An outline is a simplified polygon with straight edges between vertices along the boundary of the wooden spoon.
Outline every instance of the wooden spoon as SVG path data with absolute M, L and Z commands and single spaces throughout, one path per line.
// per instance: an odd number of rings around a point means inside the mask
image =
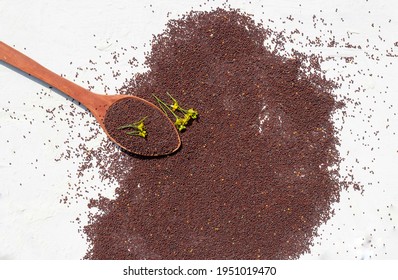
M 89 109 L 105 132 L 110 139 L 125 150 L 134 154 L 145 156 L 158 156 L 170 154 L 176 151 L 181 146 L 181 141 L 178 132 L 176 128 L 169 118 L 155 105 L 139 97 L 122 95 L 102 95 L 91 92 L 62 77 L 47 69 L 28 57 L 11 47 L 0 41 L 0 60 L 1 60 L 30 75 L 56 88 L 82 104 Z M 139 137 L 130 137 L 132 141 L 142 141 L 136 145 L 121 145 L 120 141 L 114 140 L 115 134 L 111 135 L 104 122 L 108 109 L 118 102 L 127 99 L 131 102 L 139 102 L 136 107 L 141 108 L 145 107 L 145 113 L 152 112 L 158 116 L 156 130 L 164 130 L 162 135 L 169 134 L 168 137 L 159 137 L 160 139 L 153 139 L 149 133 L 147 139 L 138 139 Z M 118 110 L 123 110 L 116 113 L 120 115 L 130 115 L 134 114 L 137 121 L 140 117 L 140 112 L 136 112 L 126 111 L 128 107 L 117 106 Z M 151 144 L 145 146 L 144 140 Z M 164 138 L 168 139 L 166 144 Z M 161 117 L 159 123 L 159 113 Z M 161 133 L 156 133 L 156 135 L 161 135 Z M 126 143 L 125 138 L 122 142 Z

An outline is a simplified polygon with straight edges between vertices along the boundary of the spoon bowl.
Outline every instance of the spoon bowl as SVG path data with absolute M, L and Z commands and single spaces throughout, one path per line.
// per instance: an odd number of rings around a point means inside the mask
M 0 41 L 0 60 L 38 79 L 63 92 L 74 99 L 78 101 L 90 111 L 109 138 L 123 149 L 134 154 L 144 156 L 161 156 L 173 153 L 180 148 L 181 142 L 178 132 L 171 120 L 166 116 L 162 110 L 153 104 L 141 98 L 135 96 L 121 95 L 103 95 L 92 92 L 60 76 L 49 70 L 30 58 L 4 43 Z M 108 116 L 109 109 L 115 107 L 120 109 L 112 115 L 131 116 L 128 118 L 124 117 L 124 121 L 129 121 L 134 122 L 144 117 L 148 119 L 148 129 L 153 132 L 143 139 L 138 139 L 141 137 L 125 135 L 125 139 L 118 134 L 115 129 L 106 125 L 105 121 Z M 129 103 L 129 106 L 115 106 L 120 102 Z M 136 109 L 140 111 L 130 111 Z

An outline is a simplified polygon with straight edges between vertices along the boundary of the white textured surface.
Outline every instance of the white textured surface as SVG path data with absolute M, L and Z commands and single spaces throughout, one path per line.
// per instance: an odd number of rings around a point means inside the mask
M 311 254 L 305 255 L 302 259 L 313 258 L 336 259 L 398 258 L 397 210 L 398 197 L 396 169 L 398 165 L 397 116 L 393 113 L 398 111 L 398 87 L 396 77 L 398 70 L 398 57 L 386 57 L 386 50 L 398 51 L 393 43 L 398 41 L 397 1 L 355 0 L 316 1 L 308 0 L 254 1 L 228 1 L 233 6 L 254 15 L 256 20 L 272 19 L 277 29 L 288 28 L 292 30 L 297 26 L 305 35 L 314 36 L 330 29 L 337 38 L 350 36 L 352 41 L 362 45 L 377 45 L 379 50 L 370 48 L 361 50 L 324 48 L 304 49 L 316 53 L 320 51 L 335 56 L 356 56 L 357 65 L 346 68 L 329 63 L 325 65 L 329 75 L 352 74 L 359 70 L 364 71 L 367 75 L 354 77 L 356 86 L 363 85 L 367 90 L 363 95 L 349 95 L 362 101 L 363 112 L 347 120 L 342 136 L 342 154 L 351 151 L 346 162 L 348 166 L 355 165 L 356 180 L 366 184 L 363 196 L 353 191 L 343 192 L 341 202 L 336 207 L 336 216 L 323 226 Z M 78 129 L 70 129 L 66 123 L 57 122 L 59 133 L 48 125 L 46 109 L 68 104 L 64 97 L 0 64 L 0 222 L 0 258 L 11 259 L 77 259 L 83 256 L 87 248 L 84 240 L 79 234 L 77 224 L 69 223 L 86 210 L 86 203 L 74 204 L 68 208 L 58 202 L 69 183 L 75 183 L 77 178 L 68 178 L 66 170 L 73 172 L 77 165 L 72 161 L 54 162 L 61 152 L 56 146 L 62 146 L 67 134 L 79 133 Z M 167 12 L 172 19 L 190 10 L 206 10 L 219 5 L 225 1 L 152 1 L 108 0 L 104 1 L 48 0 L 27 1 L 17 0 L 0 0 L 0 40 L 14 46 L 50 69 L 73 80 L 77 67 L 89 67 L 89 59 L 108 61 L 113 51 L 133 45 L 139 49 L 130 51 L 120 62 L 117 67 L 122 70 L 122 78 L 114 81 L 108 67 L 97 65 L 98 73 L 107 73 L 104 79 L 111 90 L 120 86 L 124 78 L 129 76 L 127 60 L 133 56 L 143 62 L 144 52 L 149 50 L 149 42 L 153 35 L 161 32 L 167 20 Z M 82 81 L 90 80 L 98 93 L 102 91 L 101 85 L 94 80 L 96 73 L 83 70 L 76 81 L 87 87 Z M 334 25 L 314 30 L 312 18 L 313 14 Z M 382 56 L 379 62 L 365 58 L 366 50 Z M 355 91 L 346 84 L 340 91 L 345 94 Z M 295 23 L 282 24 L 290 14 L 294 16 Z M 364 140 L 354 142 L 356 134 L 364 136 Z M 366 117 L 370 110 L 374 110 L 372 119 Z M 361 169 L 368 165 L 374 173 Z M 36 94 L 44 90 L 46 95 Z M 108 195 L 113 194 L 110 187 Z

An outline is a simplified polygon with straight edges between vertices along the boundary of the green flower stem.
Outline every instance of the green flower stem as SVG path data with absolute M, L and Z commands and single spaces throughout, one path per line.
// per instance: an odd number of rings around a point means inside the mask
M 188 109 L 189 110 L 184 109 L 180 106 L 178 102 L 171 94 L 167 93 L 167 94 L 171 99 L 173 102 L 173 104 L 167 104 L 159 98 L 157 96 L 153 95 L 157 102 L 158 102 L 159 106 L 167 116 L 169 111 L 175 118 L 175 122 L 174 123 L 178 130 L 181 131 L 185 130 L 191 119 L 196 119 L 198 115 L 198 112 L 192 108 Z M 181 112 L 184 116 L 182 117 L 178 116 L 176 112 Z
M 122 130 L 130 128 L 134 130 L 130 131 L 126 131 L 125 133 L 128 135 L 137 136 L 145 138 L 147 134 L 146 129 L 144 124 L 144 120 L 148 117 L 146 116 L 138 121 L 131 124 L 124 125 L 119 127 L 119 128 L 117 129 Z
M 174 117 L 178 119 L 179 118 L 172 109 L 171 110 L 168 104 L 167 104 L 163 101 L 154 95 L 154 97 L 157 101 L 161 107 L 161 108 L 164 112 L 166 114 L 168 113 L 164 110 L 163 106 L 164 107 L 173 114 Z

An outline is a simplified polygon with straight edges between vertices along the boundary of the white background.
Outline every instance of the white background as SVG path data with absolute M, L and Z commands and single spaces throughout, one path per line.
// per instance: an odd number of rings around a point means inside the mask
M 299 28 L 306 35 L 313 37 L 331 29 L 337 38 L 350 36 L 352 41 L 364 46 L 363 50 L 302 47 L 302 51 L 327 54 L 336 57 L 355 56 L 356 65 L 328 63 L 324 65 L 330 77 L 365 72 L 354 77 L 355 84 L 367 90 L 363 93 L 354 93 L 355 87 L 344 84 L 339 93 L 361 101 L 362 111 L 351 106 L 347 109 L 355 116 L 346 119 L 342 135 L 341 154 L 348 159 L 343 163 L 348 166 L 354 165 L 355 179 L 365 185 L 365 192 L 343 191 L 340 204 L 335 205 L 336 214 L 326 225 L 322 226 L 310 254 L 303 255 L 301 259 L 398 259 L 397 213 L 398 197 L 396 169 L 398 165 L 397 116 L 393 114 L 398 111 L 398 88 L 396 76 L 398 69 L 398 57 L 386 57 L 386 50 L 398 52 L 394 44 L 398 39 L 397 1 L 353 0 L 318 1 L 310 0 L 254 1 L 228 1 L 231 6 L 254 15 L 256 21 L 272 19 L 276 30 Z M 86 133 L 83 126 L 76 125 L 72 129 L 60 122 L 54 127 L 45 110 L 64 104 L 65 110 L 57 115 L 65 118 L 69 104 L 65 97 L 30 79 L 0 63 L 0 259 L 81 259 L 87 250 L 86 242 L 78 232 L 79 225 L 71 222 L 80 214 L 84 224 L 86 201 L 74 202 L 69 208 L 58 202 L 66 192 L 69 185 L 79 181 L 73 175 L 79 159 L 56 161 L 69 134 Z M 109 94 L 122 85 L 123 79 L 131 76 L 132 71 L 126 61 L 135 56 L 142 63 L 153 34 L 160 34 L 168 18 L 174 18 L 191 10 L 207 10 L 221 5 L 224 1 L 199 1 L 61 0 L 55 1 L 0 0 L 0 40 L 23 52 L 48 68 L 86 87 L 88 80 L 96 92 L 104 92 L 104 86 L 93 78 L 104 73 L 104 82 L 110 87 Z M 115 67 L 122 70 L 122 77 L 116 80 L 112 78 L 112 70 L 105 62 L 111 60 L 113 50 L 121 52 L 121 47 L 129 50 Z M 333 25 L 320 30 L 313 27 L 313 14 Z M 97 61 L 97 73 L 86 69 L 90 59 Z M 91 185 L 102 184 L 97 176 L 91 179 L 92 172 L 88 177 Z M 105 193 L 111 197 L 115 184 L 108 183 Z M 379 62 L 366 58 L 366 52 L 380 56 Z M 90 116 L 82 120 L 78 117 L 75 122 L 93 121 Z M 290 14 L 296 19 L 293 23 L 285 19 Z M 78 67 L 83 68 L 78 78 L 74 77 Z M 99 143 L 99 139 L 88 144 L 95 148 Z M 363 170 L 363 166 L 369 166 L 371 170 Z M 133 71 L 143 71 L 142 66 Z M 373 117 L 367 118 L 372 109 Z M 69 144 L 79 147 L 78 142 Z

